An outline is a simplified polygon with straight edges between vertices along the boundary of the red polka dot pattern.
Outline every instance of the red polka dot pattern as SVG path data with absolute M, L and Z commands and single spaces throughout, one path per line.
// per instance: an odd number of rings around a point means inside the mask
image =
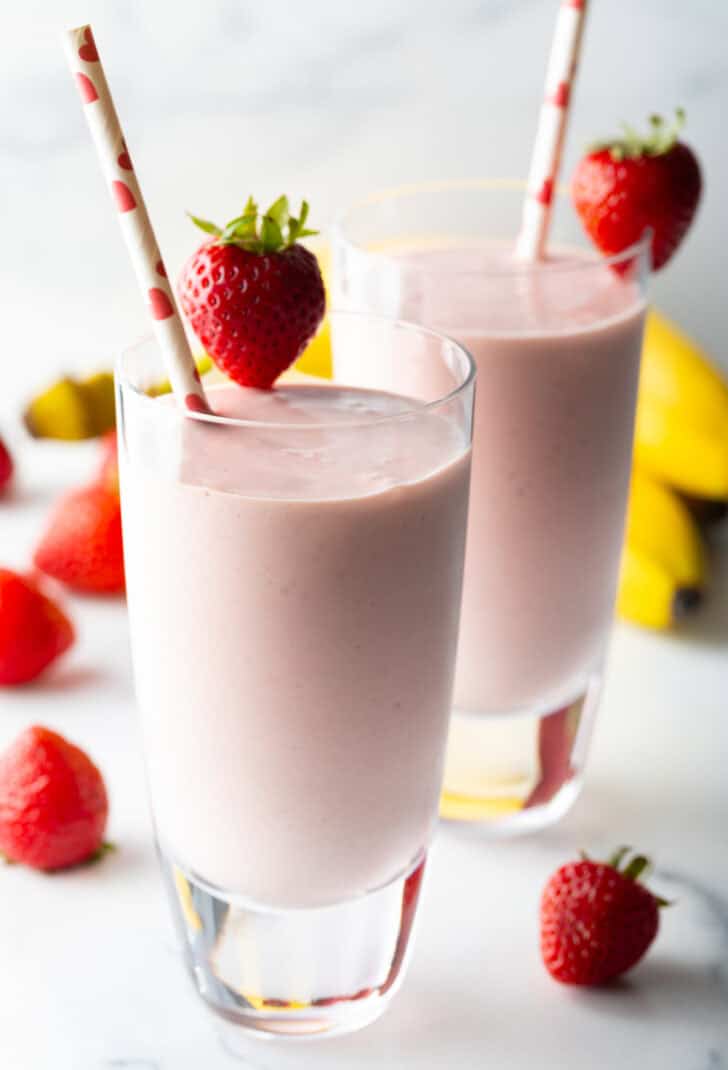
M 115 179 L 112 183 L 112 192 L 119 212 L 123 213 L 131 211 L 136 208 L 136 201 L 129 187 L 123 182 Z
M 80 94 L 84 103 L 92 103 L 99 99 L 95 86 L 89 77 L 83 73 L 77 72 L 75 75 Z
M 569 102 L 569 86 L 567 82 L 561 81 L 555 90 L 548 99 L 550 103 L 557 107 L 566 108 Z
M 118 165 L 123 169 L 129 171 L 133 170 L 132 162 L 124 141 L 122 143 L 122 151 L 117 158 Z
M 99 58 L 92 32 L 91 27 L 86 27 L 84 31 L 84 42 L 79 48 L 78 53 L 80 58 L 86 62 L 98 62 Z
M 174 313 L 174 309 L 168 296 L 163 290 L 156 287 L 149 288 L 149 300 L 152 317 L 157 320 L 164 320 L 170 318 Z
M 185 398 L 185 404 L 187 409 L 192 412 L 205 413 L 209 414 L 210 410 L 201 397 L 193 393 L 188 393 Z
M 549 178 L 544 181 L 534 197 L 540 203 L 544 205 L 548 205 L 551 203 L 553 195 L 553 180 Z

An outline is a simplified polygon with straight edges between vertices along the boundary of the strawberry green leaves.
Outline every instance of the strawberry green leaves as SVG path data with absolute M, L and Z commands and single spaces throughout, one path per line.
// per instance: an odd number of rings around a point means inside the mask
M 219 237 L 222 232 L 218 226 L 210 222 L 195 216 L 190 213 L 187 213 L 192 222 L 206 233 Z
M 298 216 L 291 215 L 288 198 L 281 195 L 261 217 L 256 201 L 250 196 L 241 215 L 232 220 L 222 229 L 213 223 L 190 214 L 190 218 L 200 229 L 216 238 L 219 244 L 237 246 L 247 251 L 260 254 L 268 254 L 290 248 L 301 238 L 319 233 L 306 227 L 309 209 L 308 203 L 303 200 Z
M 673 122 L 669 122 L 659 115 L 650 115 L 649 120 L 649 132 L 644 136 L 632 126 L 624 121 L 621 125 L 623 133 L 621 137 L 610 140 L 600 141 L 591 145 L 588 151 L 592 153 L 607 149 L 616 162 L 626 159 L 634 159 L 644 156 L 653 157 L 663 155 L 670 151 L 677 142 L 681 131 L 685 123 L 686 117 L 684 109 L 677 107 Z

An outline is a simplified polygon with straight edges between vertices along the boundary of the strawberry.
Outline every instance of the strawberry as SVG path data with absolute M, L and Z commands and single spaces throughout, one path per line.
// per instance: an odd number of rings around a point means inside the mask
M 603 253 L 610 255 L 619 253 L 639 240 L 648 227 L 653 231 L 651 251 L 654 271 L 663 267 L 674 253 L 686 234 L 698 206 L 702 185 L 700 167 L 692 150 L 677 139 L 684 122 L 684 113 L 678 108 L 675 122 L 669 127 L 660 116 L 651 116 L 651 132 L 644 138 L 624 124 L 625 137 L 596 145 L 578 164 L 572 180 L 572 198 L 585 230 Z
M 6 490 L 12 478 L 14 467 L 11 455 L 7 447 L 0 437 L 0 496 Z
M 33 679 L 71 646 L 74 640 L 74 629 L 69 619 L 57 605 L 42 593 L 33 581 L 7 569 L 0 569 L 0 685 L 13 685 L 25 683 Z
M 119 494 L 119 482 L 117 436 L 116 430 L 112 430 L 103 435 L 101 443 L 102 453 L 101 462 L 96 480 L 98 484 L 105 487 L 115 494 Z
M 304 229 L 309 207 L 304 200 L 298 219 L 290 215 L 287 197 L 280 197 L 259 220 L 257 203 L 250 197 L 242 215 L 223 228 L 192 216 L 193 222 L 213 237 L 201 245 L 183 267 L 178 284 L 180 303 L 199 340 L 221 370 L 240 385 L 266 389 L 299 356 L 317 330 L 325 311 L 324 285 L 316 257 L 296 240 L 317 232 Z
M 118 493 L 101 484 L 93 484 L 63 495 L 50 518 L 47 529 L 35 552 L 33 560 L 37 568 L 79 592 L 92 593 L 116 593 L 124 590 L 124 571 L 120 503 Z
M 548 882 L 541 899 L 541 953 L 546 968 L 555 979 L 567 984 L 582 985 L 599 985 L 626 972 L 641 959 L 658 933 L 659 907 L 667 904 L 637 881 L 649 864 L 645 856 L 635 855 L 621 871 L 620 864 L 628 854 L 630 848 L 620 848 L 606 864 L 586 858 L 560 867 Z
M 108 813 L 108 801 L 103 779 L 97 767 L 83 751 L 55 732 L 40 726 L 26 728 L 0 759 L 0 849 L 9 860 L 43 870 L 53 870 L 73 866 L 101 852 Z

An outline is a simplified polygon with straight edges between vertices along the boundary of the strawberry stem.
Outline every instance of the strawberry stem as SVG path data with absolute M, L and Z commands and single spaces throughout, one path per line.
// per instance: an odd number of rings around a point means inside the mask
M 92 865 L 98 862 L 108 854 L 116 851 L 117 847 L 113 842 L 103 841 L 99 847 L 87 860 L 87 864 Z
M 629 863 L 621 873 L 625 878 L 638 881 L 643 872 L 650 867 L 650 861 L 645 855 L 636 855 Z
M 192 222 L 206 233 L 211 234 L 220 244 L 235 245 L 249 252 L 260 254 L 269 254 L 290 248 L 301 238 L 317 234 L 317 231 L 305 228 L 309 210 L 308 202 L 303 201 L 298 216 L 291 215 L 288 198 L 282 195 L 261 215 L 256 201 L 250 196 L 241 215 L 228 222 L 224 228 L 188 213 Z
M 615 161 L 626 159 L 634 159 L 644 156 L 654 157 L 667 153 L 675 146 L 686 121 L 686 114 L 683 108 L 677 107 L 675 113 L 675 117 L 670 123 L 661 116 L 653 113 L 649 118 L 649 132 L 644 136 L 629 124 L 623 122 L 621 126 L 623 133 L 623 137 L 597 142 L 590 146 L 588 151 L 592 153 L 608 150 Z
M 624 858 L 629 852 L 632 849 L 628 846 L 620 846 L 607 861 L 607 864 L 618 870 L 621 863 Z

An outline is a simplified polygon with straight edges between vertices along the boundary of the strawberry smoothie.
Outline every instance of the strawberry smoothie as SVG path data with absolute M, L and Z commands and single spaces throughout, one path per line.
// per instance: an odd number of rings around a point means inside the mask
M 380 288 L 375 300 L 380 308 L 455 336 L 470 352 L 478 368 L 469 523 L 462 615 L 455 688 L 455 708 L 480 713 L 550 712 L 584 693 L 590 675 L 599 668 L 611 622 L 630 469 L 633 424 L 645 306 L 638 287 L 589 254 L 564 251 L 531 268 L 515 262 L 510 243 L 441 244 L 435 241 L 385 247 L 385 257 L 370 256 Z M 360 305 L 354 284 L 344 298 L 355 306 Z M 375 370 L 359 361 L 362 381 Z M 350 376 L 354 369 L 338 360 L 336 369 Z M 395 389 L 396 367 L 390 380 Z
M 294 384 L 266 392 L 223 385 L 209 392 L 215 413 L 255 423 L 223 425 L 179 418 L 170 398 L 123 400 L 126 441 L 122 466 L 124 534 L 134 661 L 155 821 L 162 849 L 190 875 L 255 902 L 278 907 L 317 907 L 360 895 L 405 872 L 428 843 L 437 806 L 450 703 L 459 611 L 469 472 L 468 430 L 404 397 L 343 387 Z M 152 441 L 143 432 L 149 420 L 167 428 Z

